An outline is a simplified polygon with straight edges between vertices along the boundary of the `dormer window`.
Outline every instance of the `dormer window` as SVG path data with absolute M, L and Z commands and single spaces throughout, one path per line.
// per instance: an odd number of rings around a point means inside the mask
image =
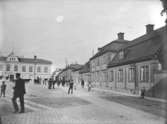
M 18 61 L 18 58 L 13 56 L 12 57 L 8 57 L 7 60 L 8 61 L 16 61 L 14 62 Z
M 119 54 L 119 59 L 123 59 L 124 57 L 124 51 L 120 51 Z

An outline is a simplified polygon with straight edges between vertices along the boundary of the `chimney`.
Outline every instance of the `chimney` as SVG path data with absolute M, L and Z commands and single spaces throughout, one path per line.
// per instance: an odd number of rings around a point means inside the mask
M 100 49 L 102 48 L 98 48 L 98 51 L 102 50 Z
M 34 60 L 38 59 L 37 58 L 36 54 L 34 57 Z
M 154 25 L 153 24 L 149 24 L 147 25 L 146 26 L 146 33 L 148 34 L 152 32 L 153 30 L 154 32 Z
M 124 34 L 125 33 L 121 32 L 119 33 L 118 34 L 118 39 L 120 40 L 124 40 Z

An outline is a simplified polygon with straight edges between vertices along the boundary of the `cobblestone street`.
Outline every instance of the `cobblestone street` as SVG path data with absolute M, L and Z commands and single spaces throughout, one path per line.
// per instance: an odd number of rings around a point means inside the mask
M 148 100 L 143 100 L 143 99 L 125 96 L 108 93 L 102 93 L 95 91 L 87 92 L 87 89 L 77 88 L 72 95 L 67 94 L 68 87 L 57 87 L 54 89 L 48 90 L 46 85 L 42 85 L 26 84 L 27 93 L 25 96 L 25 102 L 26 112 L 23 114 L 12 114 L 13 108 L 12 109 L 11 99 L 12 93 L 11 86 L 8 85 L 7 90 L 7 97 L 1 98 L 0 107 L 0 112 L 2 124 L 52 124 L 67 123 L 65 124 L 74 123 L 79 123 L 86 124 L 84 123 L 93 124 L 91 123 L 98 124 L 106 124 L 104 123 L 111 124 L 162 124 L 166 121 L 164 115 L 166 110 L 162 107 L 165 103 L 156 102 Z

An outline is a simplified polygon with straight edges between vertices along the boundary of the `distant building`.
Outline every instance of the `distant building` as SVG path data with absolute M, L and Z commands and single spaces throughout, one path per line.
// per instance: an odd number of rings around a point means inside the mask
M 34 58 L 24 58 L 16 56 L 13 52 L 12 53 L 5 57 L 3 56 L 0 57 L 0 76 L 3 77 L 8 77 L 12 80 L 13 79 L 15 79 L 15 74 L 17 73 L 21 73 L 22 78 L 25 79 L 37 79 L 37 77 L 42 79 L 47 78 L 49 78 L 51 75 L 51 66 L 52 62 L 47 60 L 42 59 L 38 59 L 35 55 Z
M 79 71 L 82 67 L 82 65 L 78 64 L 72 64 L 68 66 L 59 73 L 58 76 L 59 79 L 63 79 L 63 77 L 66 81 L 70 81 L 68 80 L 73 79 L 74 81 L 74 83 L 78 83 L 79 81 L 79 76 L 78 78 L 79 74 Z

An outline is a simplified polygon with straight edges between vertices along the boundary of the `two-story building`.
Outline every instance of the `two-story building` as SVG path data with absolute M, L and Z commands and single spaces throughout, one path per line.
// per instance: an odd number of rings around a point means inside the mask
M 37 79 L 37 77 L 41 78 L 42 79 L 50 78 L 51 74 L 51 68 L 52 62 L 47 60 L 42 59 L 38 59 L 35 55 L 34 58 L 27 58 L 16 56 L 12 51 L 12 53 L 5 57 L 3 56 L 0 57 L 0 76 L 3 77 L 8 77 L 12 80 L 13 79 L 15 79 L 15 74 L 17 73 L 21 73 L 21 77 L 24 79 Z
M 108 65 L 110 61 L 112 61 L 115 56 L 119 50 L 127 46 L 129 42 L 130 41 L 125 40 L 124 37 L 124 33 L 118 33 L 118 39 L 115 40 L 104 46 L 100 48 L 98 48 L 98 52 L 91 58 L 90 59 L 90 69 L 91 77 L 91 81 L 93 84 L 94 85 L 98 87 L 108 87 Z

